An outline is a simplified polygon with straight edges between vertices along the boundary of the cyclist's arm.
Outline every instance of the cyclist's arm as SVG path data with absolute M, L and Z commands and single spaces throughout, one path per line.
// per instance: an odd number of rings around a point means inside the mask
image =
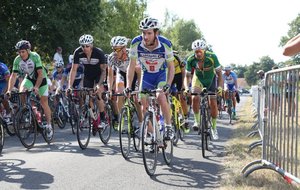
M 168 75 L 167 85 L 168 83 L 171 87 L 172 81 L 173 81 L 175 72 L 174 61 L 170 61 L 169 63 L 168 61 L 168 74 L 167 77 Z
M 192 78 L 191 72 L 185 72 L 185 77 L 184 84 L 185 90 L 188 90 L 189 89 L 189 85 L 191 82 L 191 76 Z
M 37 71 L 37 76 L 38 74 L 37 79 L 35 85 L 34 89 L 35 88 L 38 88 L 36 89 L 40 88 L 40 86 L 42 82 L 44 77 L 43 74 L 43 69 L 42 68 L 38 68 Z
M 101 73 L 98 85 L 99 86 L 103 85 L 103 83 L 106 77 L 106 70 L 107 64 L 100 64 Z
M 72 67 L 70 73 L 69 82 L 68 80 L 69 85 L 68 83 L 69 88 L 72 88 L 74 82 L 78 67 L 79 67 L 79 64 L 72 64 Z
M 182 80 L 182 84 L 184 84 L 185 78 L 185 76 L 186 72 L 184 67 L 181 68 Z M 182 86 L 183 88 L 183 85 Z
M 221 87 L 223 89 L 224 88 L 224 84 L 223 80 L 222 71 L 223 70 L 220 69 L 216 70 L 216 73 L 218 77 L 218 87 Z
M 135 58 L 130 58 L 130 62 L 128 67 L 127 68 L 127 74 L 126 79 L 127 77 L 127 83 L 126 88 L 130 88 L 132 84 L 132 82 L 134 75 L 136 65 L 137 59 Z
M 289 40 L 284 46 L 284 48 L 283 55 L 288 56 L 292 56 L 300 52 L 300 34 L 298 34 L 298 35 Z
M 10 77 L 9 79 L 7 91 L 11 91 L 11 90 L 14 86 L 16 82 L 17 77 L 17 73 L 13 72 Z
M 113 70 L 111 66 L 108 66 L 108 79 L 107 77 L 108 81 L 107 80 L 108 84 L 108 91 L 111 91 L 112 89 L 114 79 L 113 74 Z

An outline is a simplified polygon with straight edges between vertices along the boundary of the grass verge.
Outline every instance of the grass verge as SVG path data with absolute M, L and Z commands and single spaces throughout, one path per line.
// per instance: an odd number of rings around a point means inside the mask
M 247 178 L 244 178 L 241 172 L 242 168 L 252 161 L 257 160 L 261 158 L 261 147 L 257 147 L 250 152 L 248 150 L 248 146 L 255 141 L 259 140 L 258 136 L 254 137 L 247 137 L 246 135 L 251 131 L 251 127 L 255 123 L 255 119 L 250 111 L 253 110 L 252 101 L 252 97 L 247 97 L 246 101 L 243 107 L 240 107 L 238 111 L 239 122 L 235 123 L 235 128 L 231 140 L 229 140 L 227 147 L 228 156 L 225 157 L 224 164 L 224 173 L 222 174 L 221 187 L 220 189 L 229 190 L 235 189 L 250 190 L 264 189 L 281 190 L 281 189 L 288 190 L 299 189 L 299 185 L 297 189 L 297 187 L 288 183 L 277 173 L 273 171 L 269 170 L 258 170 L 249 175 Z

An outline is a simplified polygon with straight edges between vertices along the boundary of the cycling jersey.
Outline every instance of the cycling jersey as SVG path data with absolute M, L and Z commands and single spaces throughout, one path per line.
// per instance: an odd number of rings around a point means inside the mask
M 225 84 L 225 88 L 223 89 L 235 90 L 235 81 L 237 80 L 237 76 L 235 72 L 231 71 L 228 76 L 227 74 L 226 76 L 226 73 L 223 73 L 223 79 Z
M 84 67 L 81 63 L 77 69 L 76 76 L 75 75 L 75 80 L 79 80 L 83 78 L 84 72 Z M 72 67 L 72 63 L 69 63 L 64 70 L 63 75 L 67 77 L 68 76 L 70 72 Z
M 42 69 L 43 75 L 43 79 L 41 84 L 39 88 L 39 95 L 42 96 L 48 96 L 47 74 L 47 73 L 41 62 L 40 56 L 35 52 L 30 52 L 29 55 L 28 59 L 25 61 L 21 59 L 20 55 L 17 56 L 14 61 L 13 66 L 13 73 L 22 73 L 26 74 L 25 79 L 22 81 L 21 86 L 23 86 L 27 89 L 31 89 L 35 84 L 38 77 L 38 73 L 37 71 L 38 69 Z
M 102 50 L 98 48 L 94 47 L 93 48 L 90 60 L 88 60 L 86 55 L 83 51 L 81 47 L 79 47 L 75 50 L 74 55 L 74 64 L 83 64 L 84 68 L 84 83 L 89 83 L 89 85 L 84 87 L 91 87 L 91 83 L 95 83 L 95 82 L 99 81 L 101 73 L 100 64 L 106 64 L 105 57 L 105 56 Z
M 147 89 L 152 89 L 160 87 L 166 83 L 167 79 L 166 72 L 167 64 L 175 59 L 174 58 L 173 53 L 172 46 L 171 42 L 166 38 L 162 36 L 157 36 L 158 45 L 155 49 L 151 51 L 146 48 L 142 42 L 142 36 L 137 36 L 132 40 L 131 44 L 129 58 L 137 60 L 141 67 L 142 71 L 142 82 L 140 88 L 142 89 L 146 88 Z
M 108 59 L 108 66 L 112 67 L 114 71 L 115 69 L 118 73 L 120 71 L 124 72 L 127 72 L 127 68 L 129 64 L 129 58 L 128 58 L 125 60 L 124 61 L 120 60 L 117 59 L 116 54 L 117 53 L 113 52 L 108 56 L 107 61 Z M 126 49 L 126 53 L 128 56 L 129 52 L 129 49 Z
M 184 66 L 181 62 L 180 58 L 176 55 L 174 55 L 175 60 L 174 58 L 175 75 L 181 73 L 181 70 Z
M 20 56 L 18 55 L 15 59 L 13 65 L 13 72 L 16 73 L 23 73 L 27 76 L 24 77 L 29 80 L 34 84 L 35 84 L 38 76 L 37 70 L 40 69 L 44 70 L 43 71 L 43 80 L 40 86 L 46 85 L 47 84 L 46 77 L 47 79 L 47 75 L 46 71 L 41 62 L 40 56 L 35 52 L 30 52 L 29 55 L 28 59 L 26 61 L 22 60 Z
M 195 71 L 194 75 L 196 75 L 197 79 L 201 82 L 204 87 L 210 87 L 214 81 L 215 75 L 215 71 L 219 71 L 221 70 L 221 66 L 218 60 L 216 55 L 214 53 L 207 51 L 205 51 L 204 56 L 203 67 L 201 70 L 199 67 L 199 61 L 195 56 L 195 54 L 190 55 L 187 59 L 186 67 L 186 71 L 190 73 L 191 73 L 192 69 L 196 70 Z
M 10 76 L 10 72 L 8 68 L 4 63 L 0 62 L 0 82 L 6 82 L 6 79 Z

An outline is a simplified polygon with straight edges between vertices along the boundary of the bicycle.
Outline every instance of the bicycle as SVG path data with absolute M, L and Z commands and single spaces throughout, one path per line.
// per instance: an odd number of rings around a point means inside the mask
M 101 141 L 105 144 L 107 144 L 110 138 L 111 134 L 111 115 L 112 115 L 110 106 L 107 104 L 105 104 L 105 120 L 106 118 L 108 124 L 102 128 L 98 128 L 101 122 L 100 118 L 100 114 L 98 108 L 96 100 L 99 97 L 93 93 L 96 91 L 92 88 L 84 88 L 80 90 L 79 91 L 84 101 L 84 103 L 79 112 L 79 118 L 77 126 L 77 138 L 79 145 L 81 149 L 86 149 L 90 141 L 91 131 L 94 137 L 98 132 Z M 109 98 L 105 98 L 105 102 L 107 102 Z
M 184 141 L 185 128 L 186 128 L 184 120 L 183 112 L 180 101 L 178 99 L 176 95 L 179 92 L 173 92 L 167 97 L 169 97 L 169 101 L 171 109 L 172 121 L 174 128 L 174 140 L 173 142 L 175 146 L 176 146 L 179 140 Z
M 218 113 L 219 119 L 222 119 L 223 115 L 222 110 L 223 112 L 224 104 L 224 100 L 222 96 L 218 95 L 217 96 L 217 101 L 218 109 Z
M 232 111 L 233 103 L 232 99 L 234 91 L 230 90 L 228 92 L 228 99 L 226 100 L 227 104 L 227 112 L 229 116 L 229 121 L 230 119 L 229 123 L 232 124 L 232 118 L 233 120 L 232 115 Z
M 201 127 L 199 131 L 198 129 L 198 135 L 202 134 L 201 135 L 201 140 L 202 154 L 203 158 L 206 158 L 205 153 L 206 150 L 209 151 L 208 147 L 209 141 L 210 139 L 211 141 L 211 129 L 212 125 L 211 120 L 211 115 L 209 105 L 209 96 L 214 95 L 216 95 L 216 93 L 207 91 L 206 88 L 204 88 L 201 93 L 191 93 L 191 95 L 196 95 L 196 96 L 200 95 L 201 99 L 200 104 L 201 123 Z
M 164 91 L 159 89 L 155 90 L 144 90 L 140 92 L 149 95 L 149 105 L 145 114 L 143 123 L 142 132 L 142 137 L 141 141 L 142 147 L 143 163 L 146 171 L 149 176 L 154 175 L 156 169 L 157 161 L 157 154 L 160 147 L 162 149 L 163 157 L 167 165 L 170 165 L 173 157 L 173 139 L 167 140 L 164 139 L 165 131 L 161 116 L 160 109 L 156 101 L 156 93 L 160 93 Z M 153 132 L 150 132 L 152 126 Z
M 24 91 L 26 92 L 22 92 L 16 93 L 20 96 L 25 96 L 25 102 L 26 104 L 21 107 L 20 110 L 17 121 L 16 130 L 19 138 L 21 142 L 25 148 L 30 149 L 34 146 L 38 133 L 41 133 L 45 141 L 49 144 L 52 142 L 54 134 L 54 126 L 52 122 L 52 129 L 53 133 L 49 138 L 46 131 L 49 130 L 45 127 L 47 123 L 46 118 L 44 114 L 44 112 L 38 99 L 32 92 L 33 91 Z
M 140 149 L 140 134 L 139 136 L 140 131 L 137 125 L 138 116 L 138 112 L 137 111 L 134 103 L 133 96 L 129 96 L 131 97 L 129 98 L 123 94 L 116 94 L 114 95 L 120 96 L 124 96 L 125 98 L 125 102 L 120 112 L 119 124 L 118 129 L 119 133 L 119 137 L 120 147 L 122 155 L 125 159 L 128 159 L 130 152 L 131 143 L 131 139 L 133 139 L 134 150 L 139 151 Z M 131 95 L 136 95 L 140 92 L 138 91 L 133 91 L 135 92 L 131 92 Z
M 3 122 L 4 122 L 2 116 L 0 116 L 0 154 L 1 154 L 3 149 L 4 143 L 4 138 L 5 136 Z M 1 103 L 4 99 L 4 95 L 1 95 L 0 98 Z

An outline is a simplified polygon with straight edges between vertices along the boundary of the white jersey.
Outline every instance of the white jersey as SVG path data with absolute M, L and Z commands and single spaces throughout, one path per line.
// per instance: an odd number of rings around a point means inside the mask
M 121 61 L 117 59 L 116 54 L 117 53 L 113 52 L 108 56 L 108 66 L 112 67 L 112 68 L 118 72 L 120 71 L 125 73 L 127 72 L 127 68 L 129 64 L 129 59 L 128 57 L 125 61 Z M 129 51 L 127 48 L 126 50 L 127 56 L 129 52 Z

